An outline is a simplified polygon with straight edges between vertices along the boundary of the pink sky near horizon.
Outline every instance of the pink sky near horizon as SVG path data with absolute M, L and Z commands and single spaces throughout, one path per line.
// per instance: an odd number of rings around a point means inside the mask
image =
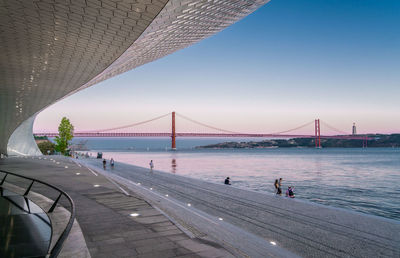
M 345 108 L 327 109 L 316 112 L 309 107 L 289 108 L 281 107 L 277 109 L 269 107 L 265 108 L 260 108 L 255 105 L 242 105 L 220 106 L 215 104 L 205 107 L 194 105 L 178 103 L 174 105 L 168 104 L 168 99 L 158 105 L 154 102 L 150 103 L 144 98 L 127 103 L 117 99 L 112 101 L 106 97 L 95 97 L 91 101 L 81 100 L 86 98 L 78 93 L 51 106 L 40 113 L 35 120 L 34 132 L 52 132 L 57 131 L 58 125 L 64 115 L 68 117 L 74 125 L 76 131 L 80 131 L 110 128 L 142 121 L 175 111 L 200 122 L 223 129 L 239 132 L 252 133 L 271 133 L 290 129 L 312 121 L 317 118 L 340 130 L 351 133 L 352 123 L 356 123 L 358 133 L 400 133 L 400 119 L 394 120 L 397 111 L 383 112 L 378 110 L 356 111 L 348 112 Z M 136 132 L 170 132 L 171 119 L 169 116 L 151 123 L 146 126 L 137 127 Z M 214 132 L 200 126 L 196 126 L 177 117 L 177 131 L 208 132 Z M 311 124 L 305 128 L 292 132 L 299 134 L 313 134 L 315 125 Z M 321 124 L 322 134 L 331 134 L 335 132 Z M 130 132 L 130 128 L 123 131 Z M 92 89 L 94 95 L 96 90 Z

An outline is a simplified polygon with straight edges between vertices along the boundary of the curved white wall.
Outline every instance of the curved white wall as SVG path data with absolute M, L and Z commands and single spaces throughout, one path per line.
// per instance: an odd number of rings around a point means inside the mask
M 42 155 L 35 141 L 32 133 L 33 125 L 36 115 L 34 115 L 28 119 L 23 122 L 12 134 L 8 142 L 7 149 L 8 155 L 11 156 L 13 155 L 36 156 Z

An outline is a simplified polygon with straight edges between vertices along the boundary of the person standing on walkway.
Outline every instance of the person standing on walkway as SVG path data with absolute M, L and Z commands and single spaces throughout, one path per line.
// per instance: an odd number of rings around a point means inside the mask
M 103 159 L 103 163 L 102 161 L 103 165 L 103 169 L 106 169 L 106 159 Z
M 281 186 L 282 188 L 282 183 L 283 179 L 281 178 L 279 178 L 278 185 L 277 194 L 282 195 L 282 189 Z
M 154 167 L 154 164 L 152 159 L 149 164 L 150 168 L 150 172 L 152 172 Z
M 274 188 L 275 186 L 275 193 L 278 194 L 279 194 L 278 191 L 279 187 L 279 183 L 278 179 L 275 179 Z
M 111 157 L 110 162 L 111 168 L 114 168 L 114 159 L 112 158 Z

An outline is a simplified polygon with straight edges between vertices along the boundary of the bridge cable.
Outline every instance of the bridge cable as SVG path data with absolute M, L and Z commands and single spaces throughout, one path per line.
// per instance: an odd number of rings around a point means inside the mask
M 222 129 L 205 124 L 192 119 L 180 114 L 176 113 L 176 115 L 184 119 L 199 125 L 215 130 L 228 133 L 233 134 L 242 134 L 244 133 L 235 132 L 227 130 Z
M 334 131 L 338 132 L 344 135 L 348 135 L 348 132 L 343 131 L 334 127 L 330 125 L 325 122 L 321 121 L 321 125 L 322 124 L 327 127 Z
M 228 133 L 235 134 L 245 134 L 243 133 L 235 132 L 215 127 L 199 122 L 189 118 L 183 115 L 176 113 L 176 115 L 184 119 L 188 120 L 192 122 L 209 128 L 212 129 Z M 295 128 L 289 129 L 289 130 L 272 133 L 268 134 L 270 135 L 273 135 L 286 133 L 292 131 L 305 127 L 314 123 L 314 121 L 311 121 Z
M 297 130 L 312 124 L 314 123 L 314 121 L 310 121 L 312 122 L 309 122 L 295 128 L 294 128 L 284 131 L 276 132 L 270 134 L 272 135 L 281 134 Z
M 81 131 L 78 133 L 88 133 L 99 132 L 103 132 L 115 130 L 127 128 L 132 127 L 143 124 L 151 122 L 165 117 L 171 115 L 171 113 L 167 113 L 167 114 L 162 115 L 151 119 L 135 123 L 123 126 L 116 127 L 112 128 L 104 129 L 95 130 L 85 131 Z

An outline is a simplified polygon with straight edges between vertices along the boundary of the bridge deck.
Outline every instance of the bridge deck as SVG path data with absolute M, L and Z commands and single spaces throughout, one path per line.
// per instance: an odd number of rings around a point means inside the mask
M 315 138 L 315 135 L 297 134 L 273 134 L 251 133 L 193 133 L 187 132 L 185 133 L 176 133 L 175 137 L 197 137 L 210 138 L 214 137 L 223 138 Z M 171 133 L 150 133 L 142 132 L 144 133 L 136 132 L 138 133 L 120 132 L 75 132 L 73 137 L 172 137 Z M 320 135 L 319 138 L 330 139 L 336 139 L 359 140 L 371 140 L 374 138 L 366 135 Z M 39 137 L 43 136 L 52 137 L 58 136 L 58 133 L 54 132 L 50 133 L 34 133 L 34 135 Z

